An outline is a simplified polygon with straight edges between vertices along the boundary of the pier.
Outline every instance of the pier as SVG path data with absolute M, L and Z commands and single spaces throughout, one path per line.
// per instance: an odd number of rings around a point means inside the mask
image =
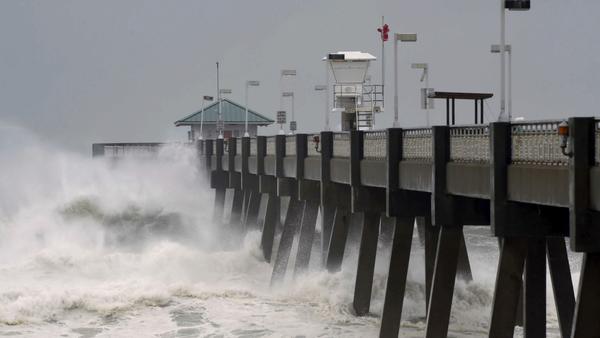
M 447 337 L 455 279 L 460 278 L 468 281 L 473 278 L 463 232 L 467 226 L 490 226 L 489 235 L 497 237 L 500 251 L 489 329 L 489 337 L 512 337 L 515 325 L 522 325 L 525 337 L 543 337 L 546 333 L 546 268 L 550 276 L 562 337 L 600 337 L 600 139 L 600 119 L 575 117 L 568 120 L 568 145 L 565 152 L 560 146 L 559 121 L 519 122 L 496 122 L 485 125 L 459 126 L 437 126 L 426 128 L 339 132 L 199 140 L 195 142 L 201 171 L 209 179 L 215 198 L 213 220 L 219 224 L 224 219 L 242 234 L 249 229 L 260 229 L 263 258 L 273 265 L 271 284 L 281 283 L 287 273 L 299 274 L 307 269 L 314 241 L 321 242 L 322 268 L 334 273 L 340 269 L 350 232 L 359 225 L 359 251 L 353 305 L 356 316 L 369 314 L 378 239 L 382 236 L 392 249 L 380 333 L 380 337 L 398 337 L 413 234 L 415 223 L 425 248 L 424 270 L 427 294 L 426 337 Z M 584 253 L 577 297 L 572 286 L 567 250 Z M 94 156 L 104 156 L 106 147 L 118 148 L 118 144 L 94 144 Z M 318 213 L 322 227 L 321 238 L 314 238 Z M 225 210 L 226 190 L 232 191 L 231 209 Z M 290 197 L 286 213 L 282 218 L 281 200 Z M 275 249 L 275 232 L 281 226 L 281 237 Z M 297 252 L 291 252 L 295 235 L 298 239 Z M 295 266 L 288 267 L 291 255 L 296 255 Z

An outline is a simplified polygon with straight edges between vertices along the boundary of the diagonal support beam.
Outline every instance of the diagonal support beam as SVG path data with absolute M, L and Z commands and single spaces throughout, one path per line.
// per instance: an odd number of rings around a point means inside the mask
M 408 272 L 414 225 L 414 217 L 397 217 L 391 219 L 395 221 L 393 234 L 391 254 L 382 316 L 380 332 L 380 337 L 398 337 L 402 314 L 402 310 Z

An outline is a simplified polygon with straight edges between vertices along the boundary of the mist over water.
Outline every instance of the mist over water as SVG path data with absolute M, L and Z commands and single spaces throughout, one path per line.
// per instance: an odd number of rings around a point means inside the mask
M 21 337 L 189 337 L 332 336 L 359 337 L 378 336 L 390 253 L 383 248 L 377 258 L 371 315 L 356 318 L 351 307 L 356 266 L 356 246 L 347 249 L 342 272 L 330 274 L 319 269 L 319 252 L 316 245 L 311 257 L 311 268 L 305 275 L 272 289 L 268 287 L 272 266 L 262 260 L 258 232 L 250 232 L 243 238 L 232 237 L 224 228 L 212 224 L 213 193 L 197 170 L 194 150 L 181 146 L 164 147 L 156 158 L 128 159 L 115 162 L 67 152 L 48 146 L 25 130 L 9 127 L 0 128 L 0 334 Z M 475 282 L 468 284 L 458 281 L 454 297 L 450 334 L 456 337 L 486 335 L 497 261 L 496 239 L 490 236 L 487 227 L 468 231 L 467 236 Z M 425 324 L 423 253 L 415 232 L 400 336 L 421 337 Z M 553 302 L 549 300 L 549 327 L 557 328 Z

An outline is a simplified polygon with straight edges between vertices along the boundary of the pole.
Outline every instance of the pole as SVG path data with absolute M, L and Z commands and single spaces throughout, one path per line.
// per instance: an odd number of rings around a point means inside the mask
M 204 139 L 203 138 L 203 129 L 204 111 L 205 101 L 203 97 L 202 104 L 201 116 L 200 133 L 200 140 Z
M 329 131 L 330 130 L 329 121 L 329 113 L 330 115 L 329 106 L 329 68 L 328 62 L 325 62 L 326 78 L 325 99 L 325 131 Z
M 499 121 L 506 121 L 505 102 L 505 13 L 505 0 L 500 0 L 500 8 L 501 12 L 500 17 L 500 47 L 501 61 L 500 76 L 501 80 L 500 97 L 500 110 Z
M 384 56 L 385 58 L 384 52 L 384 48 L 385 44 L 384 43 L 383 37 L 382 35 L 381 41 L 382 45 L 381 46 L 381 55 L 382 81 L 382 98 L 383 96 L 382 105 L 382 109 L 385 105 L 385 97 L 384 93 L 385 89 L 385 67 Z M 383 32 L 384 22 L 384 16 L 382 16 L 382 23 L 381 28 Z
M 430 127 L 429 105 L 429 101 L 430 102 L 428 97 L 429 91 L 429 65 L 426 65 L 428 66 L 424 69 L 425 75 L 425 84 L 426 90 L 425 94 L 426 96 L 425 100 L 426 106 L 426 121 L 427 127 Z
M 512 68 L 512 46 L 509 47 L 511 48 L 507 51 L 508 55 L 508 117 L 509 121 L 512 121 Z
M 294 117 L 294 92 L 292 92 L 292 121 L 296 121 L 297 120 Z M 294 130 L 290 130 L 292 133 L 293 134 L 297 133 L 295 127 Z M 296 122 L 296 128 L 298 128 L 298 123 Z M 290 129 L 292 129 L 291 127 Z
M 217 88 L 218 108 L 218 129 L 219 134 L 218 137 L 219 139 L 223 139 L 223 131 L 221 103 L 220 91 L 219 76 L 219 62 L 216 63 L 217 69 Z
M 248 82 L 246 82 L 245 91 L 245 132 L 244 137 L 248 137 L 250 136 L 248 130 Z
M 394 120 L 393 125 L 394 127 L 398 127 L 398 116 L 399 114 L 398 109 L 399 111 L 398 102 L 398 49 L 398 40 L 395 34 L 394 35 Z

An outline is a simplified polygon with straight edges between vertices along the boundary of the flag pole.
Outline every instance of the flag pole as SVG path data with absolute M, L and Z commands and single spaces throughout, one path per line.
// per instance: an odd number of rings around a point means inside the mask
M 385 88 L 385 57 L 384 50 L 385 42 L 383 38 L 383 31 L 385 23 L 384 22 L 384 16 L 381 17 L 382 21 L 381 26 L 382 31 L 381 36 L 381 65 L 382 77 L 381 81 L 382 87 L 382 99 L 383 97 L 382 104 L 382 109 L 385 105 L 385 94 L 384 96 Z

